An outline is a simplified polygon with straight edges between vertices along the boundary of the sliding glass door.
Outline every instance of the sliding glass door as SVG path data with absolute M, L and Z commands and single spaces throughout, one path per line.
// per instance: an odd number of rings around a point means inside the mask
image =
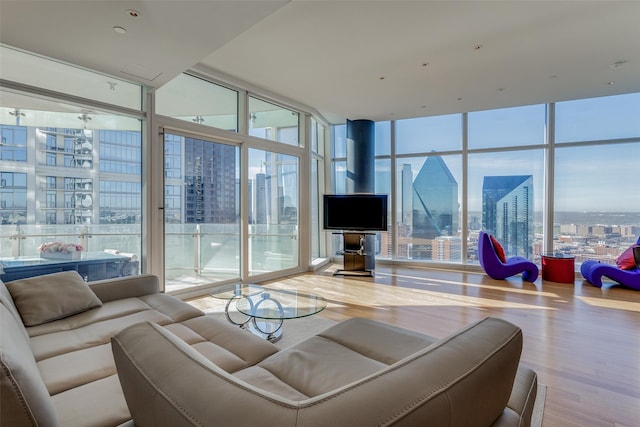
M 274 271 L 297 267 L 299 250 L 298 227 L 298 157 L 256 149 L 249 149 L 249 188 L 248 195 L 249 215 L 248 219 L 249 227 L 249 275 L 253 276 Z
M 164 213 L 165 235 L 165 281 L 167 292 L 195 286 L 204 285 L 240 277 L 240 235 L 239 148 L 231 145 L 169 133 L 164 134 Z

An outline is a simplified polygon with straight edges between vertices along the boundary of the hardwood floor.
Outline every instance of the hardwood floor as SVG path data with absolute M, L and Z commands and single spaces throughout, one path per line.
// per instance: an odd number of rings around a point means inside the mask
M 571 285 L 538 280 L 534 283 L 525 282 L 518 276 L 502 281 L 490 279 L 482 273 L 377 265 L 374 278 L 333 276 L 332 272 L 342 266 L 332 265 L 327 269 L 263 283 L 265 287 L 305 290 L 322 295 L 328 300 L 328 307 L 319 315 L 338 321 L 352 317 L 362 317 L 380 320 L 440 338 L 470 323 L 488 316 L 500 317 L 519 325 L 525 334 L 521 361 L 537 372 L 540 383 L 547 385 L 544 426 L 591 426 L 640 427 L 640 292 L 618 287 L 600 289 L 578 279 Z

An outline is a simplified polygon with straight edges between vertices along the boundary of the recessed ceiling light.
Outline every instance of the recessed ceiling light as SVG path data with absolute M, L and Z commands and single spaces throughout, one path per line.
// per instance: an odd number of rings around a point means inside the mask
M 120 26 L 114 26 L 113 29 L 116 33 L 120 34 L 124 34 L 128 31 L 126 29 Z
M 137 10 L 131 9 L 129 9 L 125 12 L 131 17 L 139 17 L 140 15 L 140 14 Z
M 610 81 L 606 84 L 610 86 L 611 86 L 615 84 L 615 81 Z
M 482 44 L 478 44 L 474 46 L 474 50 L 479 50 L 483 48 L 483 45 Z
M 423 64 L 422 62 L 422 67 L 426 67 L 430 65 L 429 64 L 428 62 L 424 62 Z
M 380 80 L 384 80 L 386 78 L 384 76 L 380 76 L 379 78 Z

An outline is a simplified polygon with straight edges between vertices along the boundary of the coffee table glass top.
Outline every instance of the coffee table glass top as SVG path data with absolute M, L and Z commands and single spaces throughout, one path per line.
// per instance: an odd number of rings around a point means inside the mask
M 314 315 L 326 308 L 327 302 L 323 297 L 314 294 L 299 292 L 295 290 L 280 290 L 264 289 L 263 292 L 246 297 L 238 300 L 236 306 L 238 312 L 254 318 L 265 319 L 274 319 L 278 320 L 299 318 Z
M 263 287 L 255 284 L 248 284 L 239 283 L 235 284 L 232 284 L 220 286 L 215 288 L 208 293 L 211 297 L 219 299 L 231 299 L 250 296 L 262 293 L 265 289 Z

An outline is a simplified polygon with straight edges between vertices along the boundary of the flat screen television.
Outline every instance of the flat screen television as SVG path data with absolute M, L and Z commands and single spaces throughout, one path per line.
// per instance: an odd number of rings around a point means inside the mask
M 330 195 L 324 194 L 324 229 L 328 230 L 357 231 L 387 231 L 387 200 L 388 196 L 385 194 L 354 194 Z

